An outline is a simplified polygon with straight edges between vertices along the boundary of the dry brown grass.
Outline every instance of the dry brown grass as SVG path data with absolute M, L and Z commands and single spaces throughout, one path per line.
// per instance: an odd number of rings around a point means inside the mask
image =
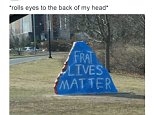
M 58 96 L 54 94 L 53 89 L 53 85 L 55 80 L 63 65 L 60 60 L 63 56 L 58 57 L 51 59 L 44 59 L 27 63 L 15 65 L 10 65 L 10 115 L 145 115 L 145 108 L 144 91 L 145 93 L 144 79 L 134 76 L 134 77 L 124 74 L 119 75 L 115 73 L 111 74 L 114 81 L 119 91 L 119 94 L 114 94 L 112 95 L 108 94 L 102 95 L 68 96 Z

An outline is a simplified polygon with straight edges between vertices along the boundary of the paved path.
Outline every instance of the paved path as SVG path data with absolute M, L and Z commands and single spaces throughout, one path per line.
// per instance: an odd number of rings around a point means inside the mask
M 30 57 L 26 57 L 18 58 L 10 59 L 10 65 L 13 65 L 22 63 L 29 62 L 41 59 L 50 57 L 48 55 L 48 53 L 46 53 L 42 56 L 38 56 Z M 52 57 L 54 58 L 58 56 L 59 58 L 59 56 L 68 55 L 68 52 L 52 52 Z
M 36 56 L 34 57 L 30 57 L 20 58 L 10 59 L 10 65 L 13 65 L 22 63 L 29 62 L 41 59 L 46 57 L 48 56 Z

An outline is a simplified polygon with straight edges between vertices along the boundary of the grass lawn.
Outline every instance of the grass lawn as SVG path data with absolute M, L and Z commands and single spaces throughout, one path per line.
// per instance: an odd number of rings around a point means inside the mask
M 56 60 L 53 56 L 53 59 L 48 59 L 48 58 L 32 62 L 15 65 L 10 65 L 10 115 L 145 115 L 145 98 L 144 100 L 145 92 L 145 81 L 143 78 L 144 76 L 135 75 L 121 74 L 111 73 L 113 80 L 119 91 L 119 94 L 109 95 L 96 95 L 74 96 L 58 96 L 54 94 L 53 88 L 54 82 L 63 65 L 60 57 L 56 57 Z

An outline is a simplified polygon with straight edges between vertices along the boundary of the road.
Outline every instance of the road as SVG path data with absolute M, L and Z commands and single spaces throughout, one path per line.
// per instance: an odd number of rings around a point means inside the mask
M 22 63 L 29 62 L 41 59 L 46 58 L 48 58 L 48 54 L 46 52 L 46 56 L 44 53 L 44 56 L 38 56 L 30 57 L 26 57 L 18 58 L 10 59 L 10 65 L 13 65 Z M 55 57 L 60 56 L 68 55 L 68 52 L 52 52 L 52 55 L 55 59 Z
M 41 59 L 46 57 L 48 56 L 36 56 L 34 57 L 30 57 L 20 58 L 10 59 L 10 65 L 13 65 L 22 63 L 29 62 Z

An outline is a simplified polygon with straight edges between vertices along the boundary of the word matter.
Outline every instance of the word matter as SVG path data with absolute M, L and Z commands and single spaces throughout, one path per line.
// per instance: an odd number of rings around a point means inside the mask
M 106 90 L 111 89 L 111 79 L 107 78 L 103 79 L 105 78 L 83 78 L 85 77 L 78 79 L 75 78 L 71 80 L 63 80 L 60 85 L 59 89 L 62 90 L 69 90 L 73 88 L 76 90 L 80 90 L 79 89 L 81 90 L 85 88 L 92 89 L 102 89 L 104 88 Z M 87 83 L 89 83 L 89 85 L 87 88 Z

